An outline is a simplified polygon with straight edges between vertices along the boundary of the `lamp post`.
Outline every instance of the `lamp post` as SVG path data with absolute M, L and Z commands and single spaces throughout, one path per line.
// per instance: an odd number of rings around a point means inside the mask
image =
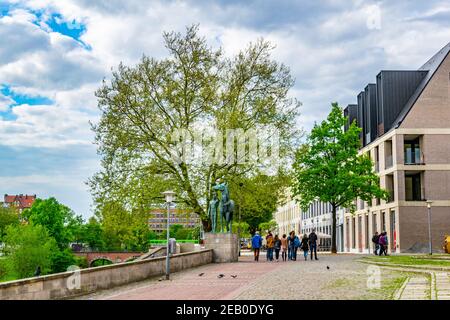
M 170 265 L 169 254 L 170 256 L 169 244 L 170 228 L 169 230 L 170 222 L 170 206 L 173 200 L 174 200 L 175 192 L 169 190 L 162 193 L 164 195 L 167 207 L 167 232 L 167 244 L 166 265 L 166 280 L 169 280 L 170 276 Z
M 432 202 L 431 200 L 427 200 L 426 203 L 427 203 L 428 221 L 428 227 L 429 245 L 429 254 L 432 255 L 432 242 L 431 225 L 431 206 Z

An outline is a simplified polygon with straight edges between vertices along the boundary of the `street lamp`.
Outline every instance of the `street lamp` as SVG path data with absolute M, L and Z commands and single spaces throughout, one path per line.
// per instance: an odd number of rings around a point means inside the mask
M 432 202 L 431 200 L 427 200 L 426 203 L 427 203 L 428 219 L 428 226 L 429 244 L 429 254 L 432 255 L 432 243 L 431 226 L 431 206 Z
M 162 193 L 164 195 L 167 206 L 167 234 L 167 244 L 166 265 L 166 280 L 169 280 L 170 270 L 170 263 L 169 256 L 170 252 L 169 247 L 169 238 L 170 230 L 169 232 L 170 218 L 170 206 L 171 204 L 174 200 L 175 196 L 175 192 L 169 190 Z

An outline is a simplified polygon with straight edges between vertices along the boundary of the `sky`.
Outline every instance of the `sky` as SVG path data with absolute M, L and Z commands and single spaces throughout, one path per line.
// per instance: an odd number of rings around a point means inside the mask
M 262 37 L 274 44 L 273 58 L 289 66 L 296 82 L 289 94 L 303 103 L 297 125 L 308 131 L 315 122 L 325 118 L 334 100 L 342 106 L 356 102 L 356 96 L 369 82 L 373 82 L 379 70 L 417 69 L 436 52 L 450 41 L 450 3 L 446 1 L 352 1 L 346 0 L 312 1 L 242 1 L 226 0 L 218 1 L 194 0 L 190 1 L 52 0 L 8 1 L 0 0 L 0 194 L 35 194 L 42 199 L 53 196 L 87 219 L 92 213 L 92 199 L 85 181 L 101 168 L 90 123 L 98 121 L 99 113 L 94 92 L 121 62 L 130 65 L 136 64 L 143 54 L 157 58 L 164 58 L 167 54 L 162 39 L 162 31 L 184 31 L 187 25 L 199 24 L 201 33 L 213 47 L 221 46 L 227 55 L 233 55 L 252 41 Z

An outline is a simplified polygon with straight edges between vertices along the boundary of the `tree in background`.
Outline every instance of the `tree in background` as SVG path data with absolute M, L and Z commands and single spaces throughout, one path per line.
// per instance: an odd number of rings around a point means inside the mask
M 199 214 L 205 229 L 209 231 L 210 225 L 206 210 L 212 195 L 211 185 L 219 178 L 229 181 L 234 177 L 245 175 L 251 177 L 257 174 L 258 166 L 254 163 L 239 164 L 235 161 L 205 164 L 200 160 L 190 162 L 178 159 L 173 154 L 180 155 L 179 150 L 175 148 L 172 134 L 174 129 L 184 129 L 192 138 L 198 125 L 215 128 L 225 135 L 227 129 L 241 129 L 245 131 L 263 126 L 275 127 L 279 133 L 279 160 L 284 166 L 293 154 L 299 135 L 295 123 L 300 103 L 287 95 L 294 82 L 288 67 L 273 60 L 271 56 L 272 45 L 262 39 L 250 44 L 233 58 L 226 58 L 220 49 L 216 50 L 209 47 L 204 39 L 198 35 L 198 26 L 187 27 L 186 34 L 174 33 L 164 33 L 164 41 L 170 57 L 160 60 L 144 56 L 137 66 L 130 67 L 120 64 L 110 83 L 105 82 L 96 93 L 101 114 L 100 122 L 93 126 L 103 169 L 91 178 L 89 182 L 97 206 L 101 208 L 107 201 L 118 201 L 126 207 L 140 210 L 152 203 L 161 203 L 160 193 L 171 187 L 177 194 L 177 198 L 188 208 Z
M 55 198 L 52 197 L 47 199 L 36 199 L 31 208 L 27 209 L 23 212 L 23 217 L 34 225 L 41 225 L 48 231 L 48 235 L 55 239 L 59 248 L 63 250 L 67 248 L 70 242 L 74 241 L 83 221 L 80 216 L 75 216 L 75 213 L 68 207 L 58 202 Z
M 240 232 L 240 237 L 243 238 L 247 238 L 251 236 L 250 231 L 249 233 L 250 228 L 249 224 L 246 222 L 240 222 L 242 223 L 237 222 L 233 222 L 232 227 L 232 232 L 238 234 L 236 233 Z
M 313 201 L 317 200 L 330 203 L 332 207 L 332 253 L 336 253 L 336 212 L 338 207 L 345 207 L 354 210 L 354 200 L 359 198 L 365 201 L 370 201 L 374 198 L 380 198 L 387 199 L 388 193 L 379 187 L 379 177 L 373 172 L 373 163 L 368 156 L 358 154 L 360 147 L 359 133 L 361 130 L 354 121 L 345 132 L 344 127 L 348 120 L 343 114 L 342 110 L 337 103 L 333 103 L 331 112 L 321 124 L 315 125 L 308 137 L 306 144 L 298 150 L 294 167 L 294 175 L 293 192 L 302 207 L 305 211 Z
M 275 220 L 270 220 L 272 221 L 260 223 L 259 226 L 259 230 L 263 233 L 265 233 L 269 231 L 274 232 L 277 228 L 277 224 Z
M 0 206 L 0 241 L 1 243 L 4 236 L 5 236 L 7 227 L 11 225 L 18 225 L 19 223 L 19 217 L 17 212 L 12 208 Z
M 102 225 L 99 223 L 95 217 L 91 217 L 87 223 L 83 224 L 77 235 L 76 242 L 83 244 L 87 244 L 91 250 L 97 250 L 102 251 L 106 246 L 104 237 L 105 237 Z
M 9 226 L 7 229 L 7 234 L 4 239 L 6 252 L 14 273 L 20 278 L 32 277 L 37 267 L 40 266 L 42 274 L 46 274 L 52 272 L 52 256 L 55 252 L 59 252 L 58 245 L 54 238 L 50 237 L 46 228 L 40 225 L 28 224 L 30 225 L 25 225 Z
M 258 229 L 261 223 L 268 222 L 273 219 L 273 214 L 276 210 L 279 200 L 282 196 L 284 191 L 290 184 L 290 178 L 288 173 L 280 170 L 277 175 L 271 176 L 260 173 L 252 177 L 247 178 L 243 177 L 235 178 L 231 180 L 231 196 L 236 202 L 236 206 L 233 220 L 239 223 L 239 206 L 241 206 L 241 222 L 246 222 L 249 226 L 249 232 L 253 234 L 256 229 Z

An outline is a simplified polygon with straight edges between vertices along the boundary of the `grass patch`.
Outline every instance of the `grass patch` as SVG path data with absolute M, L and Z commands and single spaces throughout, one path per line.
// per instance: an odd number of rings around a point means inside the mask
M 400 255 L 398 256 L 386 256 L 382 257 L 376 256 L 364 257 L 363 259 L 368 261 L 388 263 L 392 264 L 405 265 L 420 265 L 439 266 L 450 267 L 450 260 L 438 256 L 434 257 L 427 255 Z
M 324 289 L 333 289 L 343 287 L 351 287 L 353 286 L 353 282 L 349 279 L 345 278 L 339 278 L 326 285 Z
M 395 294 L 401 287 L 410 275 L 409 273 L 401 272 L 391 272 L 387 275 L 382 275 L 380 288 L 369 289 L 369 294 L 361 298 L 365 299 L 372 299 L 389 300 L 393 300 Z

